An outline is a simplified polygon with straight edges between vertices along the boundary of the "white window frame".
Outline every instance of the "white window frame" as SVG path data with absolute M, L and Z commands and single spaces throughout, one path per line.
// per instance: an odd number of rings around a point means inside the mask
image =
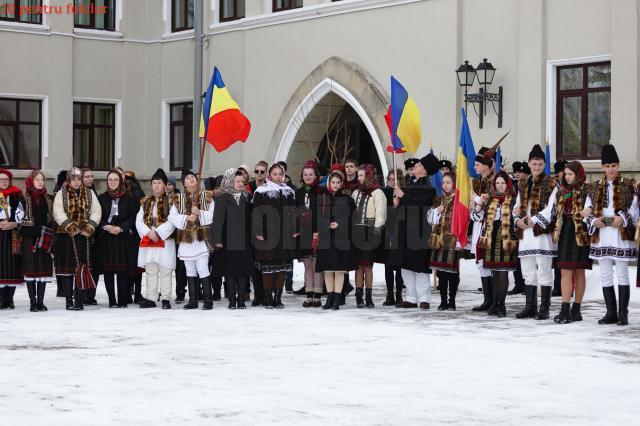
M 547 84 L 546 91 L 546 140 L 549 140 L 551 158 L 557 158 L 556 152 L 557 146 L 556 134 L 557 126 L 556 128 L 557 98 L 556 93 L 557 83 L 557 68 L 562 66 L 584 64 L 608 61 L 611 61 L 611 54 L 603 54 L 584 57 L 552 60 L 547 60 L 546 75 Z M 584 163 L 598 163 L 601 161 L 596 159 L 590 160 L 579 160 Z
M 186 39 L 194 37 L 194 29 L 190 29 L 182 31 L 174 32 L 171 31 L 171 4 L 172 0 L 163 0 L 162 16 L 163 22 L 163 33 L 160 39 Z
M 50 26 L 48 22 L 49 15 L 42 13 L 42 20 L 41 24 L 36 24 L 19 22 L 11 21 L 0 21 L 0 28 L 8 28 L 23 29 L 27 29 L 35 31 L 50 31 Z M 50 6 L 51 0 L 42 0 L 42 6 Z
M 84 28 L 73 28 L 73 33 L 75 34 L 96 36 L 100 37 L 109 38 L 119 38 L 123 37 L 123 33 L 121 31 L 121 22 L 123 14 L 123 0 L 115 0 L 116 13 L 115 20 L 115 26 L 114 31 L 94 29 Z

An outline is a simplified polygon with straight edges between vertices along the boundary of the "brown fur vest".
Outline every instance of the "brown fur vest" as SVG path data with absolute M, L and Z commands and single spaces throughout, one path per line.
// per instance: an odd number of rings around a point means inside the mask
M 518 189 L 520 197 L 520 205 L 518 208 L 518 217 L 523 218 L 527 217 L 527 209 L 530 200 L 531 204 L 530 215 L 532 217 L 539 213 L 540 210 L 545 208 L 549 200 L 550 196 L 557 184 L 557 178 L 547 176 L 543 174 L 535 178 L 531 177 L 524 181 L 518 182 Z M 534 236 L 553 233 L 555 228 L 555 217 L 545 229 L 537 224 L 533 227 Z M 523 236 L 523 231 L 518 228 L 517 233 L 520 240 Z M 532 182 L 531 190 L 529 192 L 529 182 Z
M 571 198 L 572 202 L 572 207 L 571 211 L 573 220 L 575 226 L 576 242 L 577 246 L 582 247 L 589 246 L 590 240 L 582 219 L 581 212 L 586 201 L 587 196 L 590 188 L 587 183 L 582 185 L 573 189 Z M 564 218 L 565 205 L 567 200 L 564 196 L 560 195 L 557 200 L 557 206 L 556 225 L 553 234 L 553 241 L 556 242 L 559 240 L 561 230 Z
M 511 254 L 516 252 L 518 247 L 518 241 L 512 233 L 511 219 L 512 215 L 512 206 L 515 202 L 512 195 L 507 195 L 501 205 L 501 214 L 500 212 L 501 228 L 502 250 L 506 253 Z M 492 241 L 493 229 L 497 207 L 500 201 L 496 198 L 492 198 L 486 210 L 485 225 L 477 244 L 478 249 L 490 249 L 492 246 Z
M 449 196 L 437 196 L 434 201 L 433 208 L 436 208 L 442 205 L 444 209 L 440 217 L 439 223 L 434 226 L 428 241 L 428 247 L 437 250 L 442 248 L 449 249 L 455 249 L 457 239 L 451 232 L 451 224 L 453 208 L 453 195 Z
M 635 182 L 631 179 L 626 179 L 622 177 L 618 177 L 613 182 L 613 201 L 615 214 L 621 211 L 626 215 L 628 210 L 631 206 L 635 192 Z M 602 217 L 602 210 L 608 206 L 608 192 L 606 195 L 608 183 L 605 175 L 598 182 L 594 183 L 591 194 L 593 209 L 592 215 L 596 218 Z M 631 223 L 630 216 L 627 216 L 627 226 L 619 228 L 620 235 L 622 240 L 631 241 L 635 239 L 635 224 Z M 591 243 L 599 243 L 599 231 L 597 228 L 591 238 Z
M 198 218 L 194 223 L 188 222 L 187 223 L 186 229 L 177 231 L 177 243 L 191 243 L 195 241 L 209 241 L 209 226 L 201 226 Z M 187 215 L 189 214 L 193 205 L 193 200 L 191 195 L 182 192 L 175 200 L 174 204 L 178 210 L 180 214 Z M 195 205 L 201 210 L 207 211 L 213 199 L 213 195 L 212 191 L 201 191 L 196 204 Z

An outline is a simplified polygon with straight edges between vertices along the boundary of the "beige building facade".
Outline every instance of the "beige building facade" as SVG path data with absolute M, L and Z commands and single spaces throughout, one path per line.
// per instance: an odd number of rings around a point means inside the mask
M 503 87 L 503 127 L 497 128 L 497 116 L 490 105 L 481 130 L 471 104 L 468 116 L 475 147 L 492 144 L 510 128 L 502 153 L 508 162 L 526 159 L 532 144 L 550 142 L 552 161 L 564 155 L 584 159 L 588 169 L 599 168 L 598 147 L 608 139 L 616 145 L 625 171 L 640 173 L 640 0 L 346 0 L 340 1 L 204 0 L 203 92 L 214 66 L 218 66 L 230 92 L 253 125 L 247 144 L 236 144 L 220 155 L 208 148 L 204 165 L 205 175 L 218 175 L 230 166 L 283 159 L 290 164 L 292 177 L 304 160 L 317 154 L 330 126 L 347 107 L 360 148 L 353 154 L 378 163 L 384 175 L 391 167 L 391 158 L 385 149 L 390 141 L 384 118 L 390 100 L 389 79 L 393 74 L 407 89 L 421 110 L 423 141 L 418 155 L 424 155 L 432 145 L 435 153 L 452 160 L 457 150 L 464 94 L 454 72 L 466 59 L 475 66 L 486 57 L 497 69 L 490 91 Z M 193 84 L 195 43 L 189 21 L 194 2 L 185 0 L 184 9 L 177 10 L 170 0 L 113 0 L 113 14 L 84 27 L 72 13 L 50 14 L 31 24 L 0 18 L 0 160 L 22 178 L 32 166 L 42 167 L 49 175 L 85 160 L 99 170 L 119 165 L 146 179 L 159 167 L 177 170 L 183 165 L 198 167 L 189 160 L 199 149 L 189 146 Z M 65 5 L 71 1 L 42 0 L 42 5 Z M 478 92 L 477 83 L 469 92 Z

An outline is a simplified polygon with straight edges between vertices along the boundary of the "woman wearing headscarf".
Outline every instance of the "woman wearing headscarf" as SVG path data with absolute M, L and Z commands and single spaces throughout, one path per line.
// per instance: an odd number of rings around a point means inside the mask
M 383 262 L 383 249 L 382 238 L 387 212 L 387 200 L 376 179 L 376 168 L 370 164 L 363 164 L 358 167 L 357 175 L 358 185 L 351 195 L 356 207 L 353 219 L 353 237 L 358 265 L 355 275 L 356 287 L 356 298 L 357 308 L 375 308 L 372 298 L 373 266 L 374 261 Z M 366 306 L 363 300 L 363 287 L 365 287 Z
M 45 185 L 46 180 L 42 170 L 35 170 L 26 178 L 25 185 L 26 189 L 25 206 L 25 214 L 20 231 L 22 238 L 22 269 L 27 286 L 30 303 L 30 311 L 34 312 L 41 311 L 48 311 L 43 302 L 46 284 L 52 282 L 53 268 L 51 252 L 53 247 L 54 228 L 53 213 L 53 200 L 47 193 Z
M 96 269 L 104 275 L 105 286 L 109 300 L 109 308 L 127 308 L 129 284 L 128 277 L 133 262 L 137 265 L 137 259 L 130 259 L 130 241 L 133 228 L 134 229 L 138 203 L 126 193 L 123 175 L 116 170 L 111 170 L 107 175 L 107 190 L 99 196 L 102 213 L 96 244 Z M 117 299 L 114 284 L 114 278 L 117 282 Z
M 245 309 L 245 294 L 254 268 L 251 243 L 251 206 L 245 186 L 243 173 L 235 168 L 229 168 L 225 172 L 219 189 L 221 193 L 216 199 L 213 218 L 211 237 L 211 243 L 216 249 L 217 255 L 216 260 L 225 279 L 229 304 L 228 309 Z
M 24 198 L 21 190 L 12 184 L 13 174 L 8 170 L 0 168 L 0 286 L 0 297 L 0 309 L 15 309 L 13 298 L 15 291 L 15 286 L 23 284 L 23 275 L 21 274 L 20 239 L 18 228 L 24 217 Z

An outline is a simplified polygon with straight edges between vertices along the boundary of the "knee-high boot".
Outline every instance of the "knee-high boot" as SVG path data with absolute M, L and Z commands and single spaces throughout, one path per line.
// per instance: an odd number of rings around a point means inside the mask
M 538 320 L 544 320 L 549 319 L 549 311 L 551 300 L 552 288 L 549 286 L 541 286 L 541 300 L 539 312 L 537 313 L 536 318 Z
M 63 278 L 59 276 L 56 276 L 56 282 L 57 288 L 56 297 L 65 297 L 63 281 Z
M 213 307 L 213 294 L 211 280 L 211 276 L 199 279 L 201 280 L 203 291 L 203 310 L 211 310 Z
M 236 309 L 236 303 L 242 299 L 243 299 L 242 295 L 238 293 L 238 297 L 236 301 L 236 295 L 238 292 L 238 278 L 236 277 L 226 279 L 227 289 L 227 294 L 229 303 L 228 304 L 228 309 Z
M 38 311 L 37 307 L 36 294 L 36 285 L 35 281 L 28 281 L 26 282 L 28 293 L 28 294 L 30 301 L 30 311 L 32 312 L 36 312 Z
M 184 305 L 183 309 L 198 309 L 198 277 L 187 277 L 187 284 L 189 299 L 188 303 Z
M 617 305 L 615 291 L 614 286 L 608 287 L 603 287 L 603 294 L 605 302 L 606 308 L 606 313 L 604 317 L 597 321 L 601 325 L 606 324 L 613 324 L 618 322 L 617 312 Z
M 624 286 L 618 286 L 619 302 L 618 320 L 617 325 L 628 325 L 628 306 L 630 298 L 630 285 Z
M 36 289 L 37 303 L 37 307 L 39 311 L 46 311 L 48 310 L 46 306 L 45 306 L 43 302 L 47 283 L 43 282 L 38 282 L 37 285 Z
M 484 311 L 488 310 L 491 306 L 493 302 L 492 290 L 491 277 L 481 277 L 482 284 L 482 288 L 484 299 L 483 303 L 477 306 L 472 308 L 472 311 Z
M 455 275 L 450 275 L 448 280 L 447 280 L 449 292 L 448 310 L 456 311 L 456 298 L 458 286 L 458 281 L 459 277 L 456 273 Z
M 63 285 L 66 302 L 66 310 L 73 310 L 73 276 L 65 276 L 60 278 Z
M 537 286 L 525 285 L 525 291 L 526 301 L 525 308 L 520 312 L 516 314 L 516 318 L 520 319 L 529 318 L 534 318 L 537 313 Z

